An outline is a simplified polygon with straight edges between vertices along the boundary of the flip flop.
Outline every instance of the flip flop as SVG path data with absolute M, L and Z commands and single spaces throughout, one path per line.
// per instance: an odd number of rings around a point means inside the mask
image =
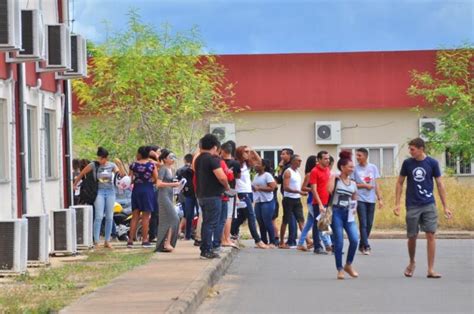
M 221 245 L 224 247 L 231 247 L 237 249 L 241 249 L 235 244 L 231 244 L 233 245 Z
M 427 278 L 432 279 L 437 279 L 442 278 L 442 275 L 437 273 L 432 273 L 434 274 L 429 274 L 428 273 Z
M 409 266 L 407 266 L 404 273 L 405 277 L 409 278 L 413 277 L 414 271 L 415 271 L 415 267 L 414 265 L 411 269 Z

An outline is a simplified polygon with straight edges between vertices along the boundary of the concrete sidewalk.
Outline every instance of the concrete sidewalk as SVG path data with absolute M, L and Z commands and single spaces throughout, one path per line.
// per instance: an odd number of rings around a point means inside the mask
M 206 297 L 209 289 L 218 281 L 231 263 L 233 258 L 238 252 L 234 249 L 227 248 L 221 254 L 221 259 L 211 260 L 200 260 L 199 255 L 199 248 L 193 246 L 193 241 L 179 241 L 174 253 L 158 253 L 154 255 L 149 263 L 124 274 L 114 280 L 106 286 L 88 295 L 82 297 L 72 304 L 64 309 L 59 313 L 187 313 L 194 311 Z

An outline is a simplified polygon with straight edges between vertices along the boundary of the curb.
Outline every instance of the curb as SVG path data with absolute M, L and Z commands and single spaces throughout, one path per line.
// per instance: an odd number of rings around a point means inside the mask
M 474 239 L 474 232 L 465 231 L 467 232 L 440 232 L 436 233 L 436 238 L 439 239 Z M 407 239 L 406 233 L 404 230 L 399 232 L 372 232 L 370 236 L 371 239 Z M 420 231 L 418 238 L 420 239 L 424 239 L 426 238 L 424 233 Z
M 186 314 L 195 312 L 201 303 L 206 299 L 209 289 L 213 287 L 225 273 L 238 253 L 238 250 L 232 249 L 230 252 L 225 254 L 221 259 L 215 260 L 207 266 L 204 270 L 183 292 L 176 300 L 165 312 L 168 314 Z

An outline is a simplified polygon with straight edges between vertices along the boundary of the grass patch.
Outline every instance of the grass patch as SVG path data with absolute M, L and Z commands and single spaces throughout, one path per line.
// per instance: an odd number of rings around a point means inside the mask
M 48 313 L 58 311 L 82 295 L 89 293 L 106 284 L 122 273 L 145 263 L 150 259 L 152 252 L 143 250 L 99 250 L 99 251 L 87 253 L 88 259 L 69 263 L 56 268 L 48 268 L 41 270 L 38 276 L 23 275 L 17 278 L 15 282 L 1 284 L 0 295 L 0 313 Z

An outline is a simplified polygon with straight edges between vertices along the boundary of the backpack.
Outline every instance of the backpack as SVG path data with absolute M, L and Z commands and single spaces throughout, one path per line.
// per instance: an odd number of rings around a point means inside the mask
M 98 183 L 97 176 L 99 165 L 98 161 L 94 161 L 95 169 L 93 172 L 88 173 L 83 179 L 81 186 L 79 198 L 79 203 L 84 204 L 93 205 L 97 196 L 98 190 Z

